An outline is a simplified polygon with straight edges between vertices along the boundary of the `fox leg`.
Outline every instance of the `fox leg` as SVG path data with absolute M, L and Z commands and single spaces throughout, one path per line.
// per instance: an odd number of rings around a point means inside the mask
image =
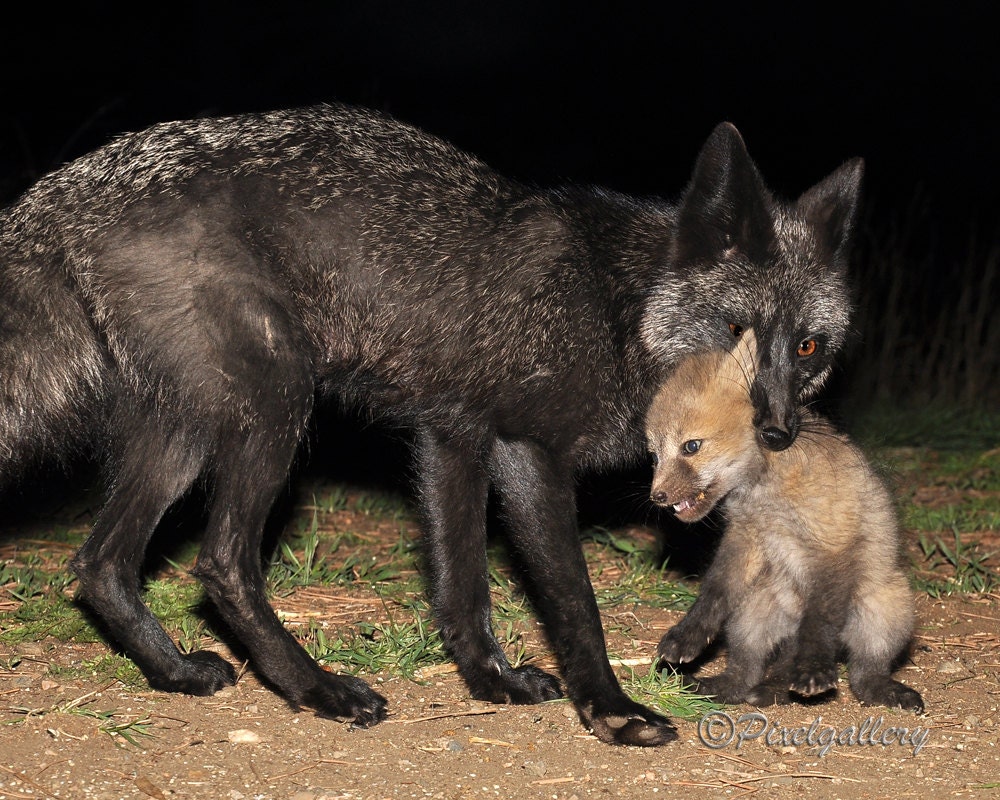
M 335 719 L 346 719 L 363 728 L 383 720 L 386 713 L 386 700 L 359 678 L 331 673 L 318 665 L 279 620 L 268 600 L 260 557 L 263 532 L 270 508 L 285 484 L 295 442 L 278 443 L 269 435 L 239 436 L 237 441 L 224 442 L 225 450 L 220 456 L 206 538 L 193 573 L 202 582 L 224 620 L 249 653 L 253 668 L 275 686 L 295 707 L 308 706 L 320 716 Z
M 762 680 L 748 690 L 745 697 L 745 702 L 758 707 L 791 703 L 789 688 L 797 650 L 797 643 L 795 637 L 791 637 L 778 645 L 770 663 Z
M 733 610 L 747 591 L 754 577 L 743 565 L 750 561 L 742 551 L 742 541 L 734 531 L 724 536 L 710 566 L 702 580 L 697 599 L 683 619 L 663 636 L 658 646 L 658 660 L 668 664 L 685 664 L 695 660 L 719 634 Z
M 377 723 L 386 716 L 386 700 L 359 678 L 336 674 L 321 668 L 280 621 L 268 599 L 260 558 L 264 528 L 274 501 L 286 486 L 289 469 L 312 408 L 314 388 L 309 363 L 288 318 L 274 313 L 268 319 L 268 336 L 258 352 L 252 351 L 250 335 L 239 336 L 240 329 L 233 323 L 234 335 L 225 345 L 257 357 L 228 359 L 226 387 L 240 416 L 214 408 L 203 411 L 216 425 L 209 517 L 204 542 L 192 573 L 201 581 L 224 620 L 248 652 L 254 669 L 276 687 L 294 707 L 309 706 L 321 717 L 345 719 L 362 728 Z
M 483 445 L 454 438 L 448 439 L 428 429 L 419 431 L 418 450 L 420 482 L 419 495 L 423 514 L 433 610 L 446 648 L 452 656 L 473 697 L 499 703 L 537 703 L 562 697 L 556 677 L 530 665 L 515 668 L 509 662 L 493 632 L 488 578 L 486 513 L 490 480 L 481 464 Z
M 783 657 L 788 658 L 787 649 L 795 643 L 789 642 L 799 623 L 801 603 L 794 595 L 775 591 L 775 584 L 766 580 L 751 594 L 747 595 L 726 623 L 727 667 L 720 675 L 702 679 L 698 683 L 699 693 L 713 696 L 722 703 L 762 702 L 768 699 L 768 669 L 776 662 L 781 670 Z M 780 692 L 776 701 L 781 701 Z
M 608 660 L 603 629 L 579 539 L 576 520 L 575 487 L 569 471 L 544 447 L 530 441 L 497 439 L 490 458 L 490 472 L 500 497 L 501 511 L 513 545 L 526 570 L 535 605 L 544 622 L 551 643 L 560 662 L 569 697 L 574 702 L 583 723 L 604 742 L 646 746 L 657 745 L 676 738 L 676 731 L 666 718 L 631 700 L 621 689 Z
M 142 402 L 135 398 L 123 401 L 113 424 L 119 445 L 109 497 L 91 533 L 70 564 L 78 579 L 77 596 L 95 613 L 108 634 L 139 667 L 153 688 L 207 696 L 236 681 L 233 666 L 216 654 L 202 650 L 184 654 L 180 652 L 141 599 L 141 577 L 145 551 L 164 512 L 190 488 L 203 468 L 205 456 L 193 439 L 180 431 L 166 431 L 155 413 L 144 414 Z
M 913 601 L 905 577 L 899 574 L 879 585 L 873 585 L 858 593 L 858 599 L 851 608 L 843 636 L 849 654 L 848 673 L 851 688 L 858 700 L 868 705 L 882 705 L 921 713 L 924 709 L 923 700 L 918 692 L 891 677 L 894 660 L 906 649 L 913 631 L 914 619 Z
M 808 597 L 797 637 L 797 650 L 789 678 L 788 688 L 798 694 L 810 697 L 820 695 L 836 688 L 838 681 L 838 657 L 841 646 L 841 633 L 846 622 L 851 599 L 850 582 L 829 580 L 820 588 L 815 588 Z
M 696 601 L 681 621 L 675 625 L 662 637 L 657 649 L 658 660 L 666 664 L 681 665 L 694 661 L 718 635 L 730 613 L 729 592 L 720 580 L 714 580 L 710 570 L 703 581 Z

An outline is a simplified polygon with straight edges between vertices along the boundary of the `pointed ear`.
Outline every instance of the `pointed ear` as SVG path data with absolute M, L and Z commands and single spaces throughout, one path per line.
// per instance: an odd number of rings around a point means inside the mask
M 804 193 L 796 203 L 804 218 L 813 228 L 818 241 L 830 253 L 834 267 L 845 269 L 849 254 L 859 206 L 864 163 L 860 157 L 847 162 L 823 180 Z
M 710 258 L 735 246 L 752 255 L 769 246 L 773 239 L 773 225 L 768 206 L 771 197 L 736 128 L 731 123 L 721 123 L 713 131 L 699 153 L 691 180 L 681 200 L 678 219 L 679 258 Z

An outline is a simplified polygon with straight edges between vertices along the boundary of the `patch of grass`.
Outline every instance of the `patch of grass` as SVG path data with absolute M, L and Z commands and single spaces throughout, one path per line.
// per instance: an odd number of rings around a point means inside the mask
M 628 673 L 621 678 L 621 684 L 625 692 L 636 702 L 661 710 L 669 716 L 687 719 L 696 719 L 711 711 L 724 707 L 703 696 L 695 694 L 683 688 L 683 677 L 668 669 L 658 670 L 651 668 L 639 675 L 633 667 L 628 667 Z
M 321 513 L 328 514 L 338 512 L 347 508 L 349 496 L 346 486 L 339 484 L 328 487 L 324 487 L 320 495 L 313 494 L 313 504 Z
M 285 596 L 305 586 L 336 586 L 357 583 L 374 583 L 394 580 L 402 574 L 415 568 L 412 544 L 406 543 L 403 537 L 383 557 L 373 554 L 371 544 L 348 532 L 328 533 L 320 529 L 318 513 L 314 510 L 308 525 L 301 525 L 295 535 L 280 542 L 278 550 L 267 571 L 268 590 L 274 595 Z M 353 552 L 343 553 L 344 548 L 349 543 L 354 545 Z
M 127 715 L 114 711 L 99 711 L 89 707 L 95 698 L 96 692 L 92 692 L 67 702 L 43 708 L 11 707 L 11 712 L 20 715 L 19 719 L 10 720 L 5 724 L 17 724 L 27 719 L 63 714 L 86 717 L 98 721 L 97 730 L 108 735 L 125 741 L 134 746 L 139 747 L 139 737 L 150 737 L 154 735 L 151 729 L 152 723 L 150 719 Z M 49 728 L 50 733 L 54 736 L 59 736 L 59 728 Z
M 0 643 L 13 645 L 26 641 L 37 641 L 50 636 L 63 641 L 98 642 L 102 637 L 96 628 L 91 625 L 71 599 L 60 591 L 53 590 L 33 595 L 11 613 L 0 616 Z
M 590 528 L 583 533 L 584 540 L 597 546 L 597 555 L 592 560 L 599 575 L 612 566 L 620 572 L 611 585 L 596 588 L 598 606 L 605 607 L 632 604 L 666 609 L 687 610 L 693 603 L 697 595 L 692 589 L 667 577 L 666 565 L 658 566 L 656 553 L 604 528 Z
M 318 513 L 314 509 L 307 527 L 300 526 L 297 534 L 281 541 L 267 572 L 268 591 L 279 596 L 285 596 L 302 587 L 312 585 L 334 585 L 343 582 L 344 569 L 335 567 L 335 559 L 329 557 L 337 552 L 342 542 L 338 537 L 328 544 L 325 553 L 320 554 L 320 539 L 318 523 Z
M 413 680 L 418 669 L 446 662 L 448 658 L 437 630 L 430 623 L 430 613 L 425 604 L 417 600 L 391 608 L 383 599 L 383 606 L 389 621 L 376 623 L 363 621 L 330 637 L 320 623 L 312 622 L 303 642 L 308 652 L 319 662 L 350 673 L 393 673 Z
M 17 558 L 0 565 L 0 587 L 9 595 L 22 603 L 53 591 L 62 592 L 76 579 L 66 566 L 68 557 L 63 555 L 55 559 L 46 559 L 38 552 L 18 553 Z
M 1000 588 L 1000 575 L 990 562 L 995 554 L 980 552 L 977 546 L 965 544 L 956 529 L 952 544 L 947 544 L 939 538 L 931 540 L 922 535 L 919 542 L 925 565 L 914 579 L 915 588 L 935 598 L 956 593 L 987 593 Z
M 912 504 L 905 506 L 903 514 L 904 526 L 909 529 L 925 532 L 956 531 L 969 532 L 1000 530 L 1000 508 L 995 500 L 984 498 L 965 498 L 960 502 L 947 504 L 939 507 L 929 507 Z
M 353 504 L 353 511 L 368 516 L 375 516 L 380 518 L 396 520 L 406 519 L 412 516 L 410 505 L 404 497 L 396 493 L 372 490 L 366 490 L 357 497 Z
M 55 679 L 66 681 L 75 679 L 96 677 L 104 682 L 116 681 L 128 688 L 139 689 L 147 685 L 144 677 L 134 662 L 122 655 L 108 651 L 92 659 L 68 665 L 51 662 L 48 666 L 48 674 Z

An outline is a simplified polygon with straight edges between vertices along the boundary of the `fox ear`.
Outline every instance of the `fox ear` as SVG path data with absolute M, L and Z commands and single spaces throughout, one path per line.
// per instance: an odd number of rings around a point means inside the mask
M 820 243 L 829 253 L 835 268 L 845 269 L 850 250 L 860 199 L 864 162 L 860 157 L 847 162 L 824 179 L 808 190 L 798 199 L 797 204 L 804 218 L 813 228 Z
M 699 153 L 692 177 L 682 197 L 678 217 L 678 257 L 682 259 L 709 259 L 733 247 L 739 248 L 752 257 L 767 249 L 774 237 L 772 219 L 769 209 L 770 195 L 736 128 L 731 123 L 721 123 L 713 131 Z

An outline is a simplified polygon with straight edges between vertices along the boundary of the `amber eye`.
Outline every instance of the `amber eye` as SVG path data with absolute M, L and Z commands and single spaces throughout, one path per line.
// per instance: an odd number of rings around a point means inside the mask
M 817 343 L 815 339 L 805 339 L 798 345 L 797 354 L 800 357 L 808 357 L 813 355 L 817 349 Z
M 729 328 L 734 338 L 739 339 L 742 335 L 744 331 L 743 326 L 736 323 L 729 322 Z

